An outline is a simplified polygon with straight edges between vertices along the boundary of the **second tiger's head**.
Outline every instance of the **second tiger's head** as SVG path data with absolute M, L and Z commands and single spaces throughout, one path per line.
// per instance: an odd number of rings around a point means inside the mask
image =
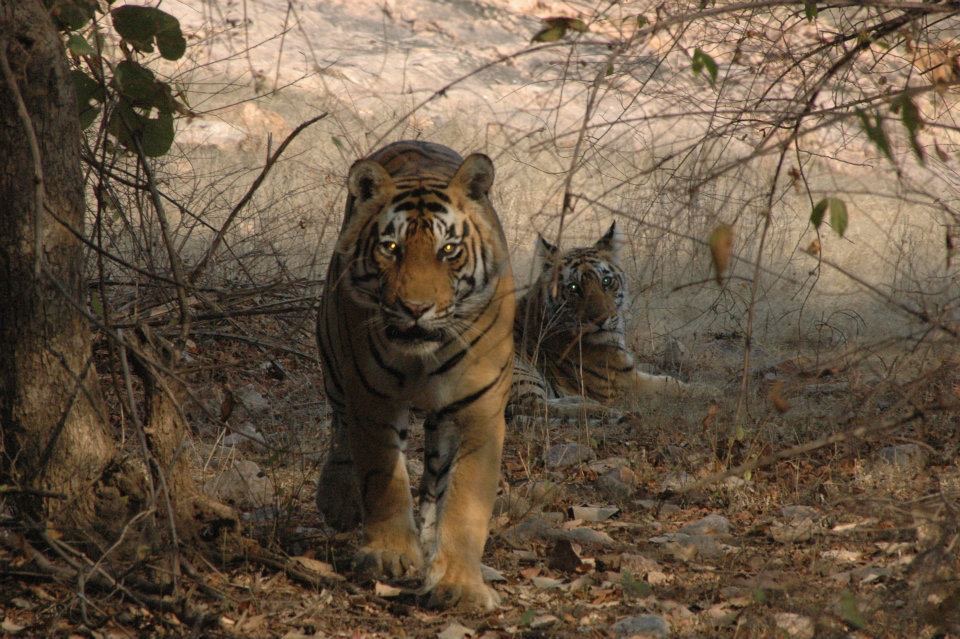
M 468 156 L 449 180 L 421 176 L 394 178 L 375 160 L 361 160 L 350 167 L 348 186 L 353 205 L 337 246 L 339 251 L 351 257 L 346 277 L 351 297 L 361 305 L 378 309 L 375 321 L 385 338 L 398 349 L 418 353 L 429 352 L 464 331 L 492 299 L 505 256 L 496 247 L 502 235 L 488 195 L 495 174 L 491 160 L 481 153 Z

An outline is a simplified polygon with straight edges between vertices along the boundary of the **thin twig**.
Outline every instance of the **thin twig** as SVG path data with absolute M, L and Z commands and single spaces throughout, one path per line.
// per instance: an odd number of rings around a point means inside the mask
M 328 113 L 324 112 L 301 123 L 286 137 L 267 161 L 260 173 L 240 200 L 234 207 L 212 241 L 208 250 L 191 272 L 188 278 L 189 283 L 193 284 L 203 272 L 209 261 L 216 253 L 227 231 L 236 217 L 250 200 L 259 188 L 277 161 L 290 143 L 305 129 L 315 123 L 327 117 Z

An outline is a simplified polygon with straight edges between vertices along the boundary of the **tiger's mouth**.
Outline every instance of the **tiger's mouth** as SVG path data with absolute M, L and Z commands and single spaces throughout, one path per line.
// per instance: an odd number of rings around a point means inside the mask
M 414 324 L 404 329 L 391 324 L 386 327 L 385 333 L 387 338 L 393 341 L 411 344 L 415 344 L 425 342 L 439 342 L 443 341 L 444 336 L 442 331 L 438 329 L 428 329 L 416 324 Z

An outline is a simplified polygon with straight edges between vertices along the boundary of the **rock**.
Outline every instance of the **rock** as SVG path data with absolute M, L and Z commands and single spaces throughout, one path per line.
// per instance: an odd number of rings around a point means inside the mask
M 452 622 L 437 634 L 437 639 L 463 639 L 475 636 L 475 631 L 456 622 Z
M 545 463 L 548 468 L 554 469 L 568 467 L 596 459 L 596 453 L 592 448 L 573 442 L 569 443 L 563 443 L 554 445 L 545 453 L 544 458 Z
M 925 466 L 927 459 L 926 453 L 918 444 L 901 444 L 903 445 L 888 446 L 881 449 L 876 453 L 877 461 L 902 469 L 918 469 Z
M 250 421 L 244 421 L 239 425 L 231 428 L 231 432 L 223 438 L 223 446 L 230 447 L 244 445 L 249 445 L 253 448 L 261 448 L 266 446 L 266 439 L 262 433 L 258 431 Z
M 723 556 L 729 548 L 719 543 L 715 537 L 706 535 L 694 535 L 679 532 L 669 533 L 651 538 L 649 542 L 663 545 L 664 550 L 676 559 L 688 562 L 697 557 L 705 559 L 714 559 Z
M 531 579 L 534 586 L 540 589 L 547 590 L 557 588 L 562 585 L 562 580 L 554 578 L 541 576 L 536 576 Z
M 512 491 L 510 493 L 499 495 L 495 501 L 493 514 L 496 516 L 506 515 L 512 520 L 519 520 L 532 512 L 533 508 L 530 502 L 526 498 Z
M 815 635 L 815 626 L 813 620 L 808 617 L 793 613 L 781 612 L 774 615 L 775 626 L 787 637 L 794 639 L 813 639 Z
M 807 518 L 795 519 L 786 522 L 774 522 L 771 526 L 769 532 L 771 537 L 777 542 L 787 544 L 807 541 L 812 538 L 819 527 L 815 524 L 813 519 Z
M 548 627 L 558 622 L 558 618 L 550 614 L 546 614 L 535 617 L 529 624 L 530 628 L 535 630 Z
M 602 546 L 607 547 L 614 546 L 616 542 L 606 532 L 598 531 L 584 527 L 579 527 L 568 530 L 558 531 L 558 537 L 586 545 Z
M 666 491 L 680 491 L 696 482 L 695 478 L 683 471 L 667 473 L 662 479 L 661 484 L 662 489 Z
M 542 481 L 531 481 L 524 485 L 519 492 L 527 498 L 533 505 L 540 506 L 546 506 L 551 505 L 562 497 L 562 490 L 560 486 L 553 482 L 544 480 Z
M 275 493 L 273 482 L 265 474 L 256 463 L 248 460 L 239 460 L 224 472 L 204 483 L 204 492 L 224 502 L 239 507 L 260 507 L 272 505 L 274 501 Z
M 596 483 L 597 487 L 603 496 L 608 499 L 615 502 L 621 502 L 629 499 L 635 491 L 639 482 L 635 473 L 629 468 L 625 466 L 621 466 L 610 471 L 599 477 Z
M 619 508 L 611 506 L 607 507 L 573 506 L 570 510 L 573 519 L 580 520 L 587 522 L 600 522 L 608 519 L 620 512 Z
M 668 637 L 670 633 L 670 626 L 665 619 L 657 615 L 647 615 L 631 616 L 620 620 L 613 624 L 610 629 L 615 637 L 639 637 L 643 639 L 659 639 Z
M 481 563 L 481 571 L 482 577 L 485 582 L 502 582 L 507 581 L 505 577 L 499 570 Z
M 680 532 L 695 536 L 700 535 L 723 536 L 729 534 L 731 525 L 727 518 L 718 514 L 710 514 L 697 521 L 686 525 L 681 528 Z
M 620 555 L 620 573 L 629 572 L 634 577 L 639 579 L 652 572 L 662 571 L 661 565 L 656 561 L 643 555 L 630 553 L 624 553 Z
M 629 467 L 629 463 L 625 458 L 619 457 L 611 457 L 592 462 L 588 465 L 588 469 L 598 474 L 602 474 L 611 470 L 623 467 Z
M 814 508 L 802 505 L 785 505 L 780 510 L 780 515 L 784 520 L 789 521 L 807 519 L 815 520 L 820 517 L 819 512 Z
M 266 398 L 250 383 L 233 392 L 234 397 L 250 415 L 265 413 L 270 410 L 270 404 Z

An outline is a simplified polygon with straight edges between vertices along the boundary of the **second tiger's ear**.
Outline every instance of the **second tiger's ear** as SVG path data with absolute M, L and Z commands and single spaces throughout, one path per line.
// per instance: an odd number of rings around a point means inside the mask
M 473 153 L 463 161 L 450 181 L 450 187 L 459 186 L 471 200 L 481 200 L 487 196 L 494 180 L 495 173 L 493 164 L 489 157 L 481 153 Z
M 559 252 L 558 248 L 547 241 L 542 235 L 538 233 L 534 249 L 534 259 L 536 271 L 540 271 L 554 265 Z
M 357 201 L 362 202 L 370 199 L 381 193 L 384 189 L 393 183 L 392 179 L 383 166 L 372 160 L 363 159 L 354 163 L 349 170 L 347 182 L 349 192 Z
M 625 246 L 626 242 L 625 236 L 614 221 L 608 230 L 595 244 L 596 249 L 609 253 L 615 263 L 619 263 L 623 247 Z

